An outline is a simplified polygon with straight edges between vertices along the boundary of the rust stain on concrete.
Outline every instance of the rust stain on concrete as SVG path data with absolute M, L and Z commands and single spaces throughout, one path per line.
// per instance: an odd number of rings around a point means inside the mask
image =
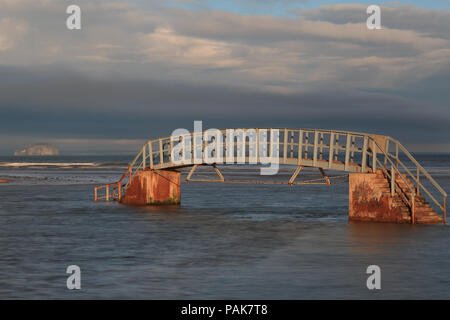
M 148 205 L 171 204 L 180 204 L 180 174 L 178 171 L 170 170 L 145 170 L 137 173 L 120 202 L 124 204 L 133 205 Z
M 402 211 L 402 207 L 395 205 L 393 199 L 388 192 L 382 190 L 383 186 L 380 187 L 380 182 L 377 178 L 377 174 L 357 173 L 349 175 L 349 220 L 385 222 L 406 223 L 410 223 L 410 217 L 406 212 Z

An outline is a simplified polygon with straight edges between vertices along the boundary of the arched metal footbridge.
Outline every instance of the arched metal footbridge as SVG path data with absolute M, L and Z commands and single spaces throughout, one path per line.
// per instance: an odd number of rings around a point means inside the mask
M 317 167 L 325 177 L 325 170 L 339 171 L 347 173 L 377 173 L 386 179 L 390 195 L 399 198 L 408 209 L 413 223 L 416 209 L 423 203 L 430 203 L 442 216 L 442 220 L 445 224 L 447 194 L 442 188 L 399 141 L 388 136 L 333 130 L 311 129 L 273 128 L 235 129 L 216 130 L 222 136 L 212 135 L 210 130 L 148 140 L 142 147 L 120 180 L 116 183 L 95 187 L 95 200 L 120 200 L 137 173 L 144 170 L 171 170 L 186 167 L 193 167 L 187 177 L 188 182 L 198 165 L 211 165 L 216 171 L 219 177 L 218 182 L 234 182 L 225 178 L 216 166 L 217 162 L 212 162 L 204 150 L 215 141 L 216 147 L 210 154 L 217 159 L 223 159 L 223 164 L 239 163 L 267 165 L 267 156 L 276 157 L 278 164 L 295 166 L 292 176 L 286 183 L 292 185 L 296 184 L 295 179 L 303 167 Z M 220 144 L 221 148 L 216 148 Z

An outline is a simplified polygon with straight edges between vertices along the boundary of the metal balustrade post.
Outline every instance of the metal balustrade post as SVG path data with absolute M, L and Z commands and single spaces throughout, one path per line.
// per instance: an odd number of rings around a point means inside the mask
M 375 140 L 372 140 L 372 147 L 373 145 L 372 152 L 372 167 L 373 173 L 376 173 L 376 168 L 377 164 L 376 166 L 377 154 L 377 149 L 376 145 Z
M 173 146 L 173 142 L 171 137 L 169 144 L 169 148 L 168 155 L 169 162 L 173 163 L 172 154 Z
M 334 132 L 331 132 L 330 134 L 330 138 L 329 155 L 329 162 L 328 167 L 331 168 L 332 166 L 333 157 L 334 151 Z
M 368 137 L 366 136 L 364 136 L 363 146 L 362 159 L 362 166 L 361 171 L 364 173 L 366 171 L 367 161 L 367 157 L 368 141 Z
M 334 160 L 338 161 L 339 146 L 339 134 L 340 133 L 336 134 L 335 144 L 336 150 L 335 154 L 334 155 Z
M 294 135 L 294 131 L 291 131 L 290 142 L 290 153 L 289 157 L 292 158 L 294 157 L 294 139 L 295 141 Z
M 303 151 L 303 130 L 300 130 L 299 133 L 298 154 L 298 164 L 300 165 L 302 163 Z
M 145 145 L 144 145 L 142 150 L 142 154 L 143 170 L 144 170 L 146 166 L 146 158 Z
M 163 148 L 162 139 L 159 139 L 160 156 L 160 165 L 161 167 L 164 161 Z
M 269 147 L 268 151 L 269 159 L 272 159 L 273 155 L 272 151 L 273 137 L 273 132 L 271 129 L 270 132 L 267 133 L 269 142 Z
M 347 136 L 345 150 L 345 159 L 344 170 L 347 171 L 348 171 L 349 165 L 350 147 L 351 143 L 351 137 L 348 133 Z
M 386 170 L 387 166 L 387 159 L 389 152 L 389 141 L 390 140 L 386 139 L 385 147 L 384 160 L 384 167 Z
M 259 147 L 260 142 L 259 137 L 260 131 L 258 127 L 256 130 L 256 162 L 259 163 L 260 159 L 260 154 L 259 156 L 260 149 L 260 145 Z M 226 142 L 227 138 L 226 140 L 225 138 L 225 144 Z M 226 148 L 228 147 L 227 145 Z
M 308 159 L 308 154 L 309 142 L 309 138 L 310 132 L 306 132 L 305 135 L 305 149 L 304 147 L 305 151 L 304 150 L 305 155 L 304 158 L 307 159 Z
M 412 193 L 412 203 L 411 207 L 412 219 L 412 224 L 415 224 L 415 195 L 416 194 Z
M 314 138 L 313 155 L 313 166 L 317 166 L 317 156 L 318 140 L 318 133 L 316 130 L 314 133 Z
M 391 196 L 393 197 L 395 194 L 395 170 L 392 164 L 391 165 Z
M 106 186 L 106 201 L 109 201 L 109 186 Z
M 193 164 L 195 163 L 194 158 L 194 152 L 195 140 L 194 142 L 195 137 L 195 133 L 193 132 L 191 133 L 189 133 L 189 138 L 191 142 L 190 143 L 189 147 L 190 157 L 189 159 L 191 164 Z M 234 158 L 233 161 L 234 163 Z M 228 146 L 227 147 L 228 149 Z
M 444 194 L 443 201 L 443 224 L 446 224 L 446 197 Z
M 417 170 L 417 176 L 416 187 L 416 191 L 417 195 L 419 195 L 420 189 L 420 172 L 418 167 Z
M 152 142 L 148 142 L 149 156 L 149 162 L 150 168 L 153 168 L 153 155 L 152 146 Z
M 353 136 L 351 136 L 351 144 L 350 161 L 352 163 L 354 163 L 355 145 L 355 137 Z
M 396 142 L 396 168 L 398 168 L 399 154 L 399 149 L 398 142 Z
M 319 155 L 319 159 L 322 160 L 323 160 L 323 147 L 324 135 L 323 133 L 319 133 L 320 137 L 319 144 L 319 151 L 320 151 Z

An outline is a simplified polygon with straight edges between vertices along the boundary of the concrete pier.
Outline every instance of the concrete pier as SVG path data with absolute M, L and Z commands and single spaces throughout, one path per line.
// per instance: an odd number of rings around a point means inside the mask
M 150 205 L 171 204 L 176 205 L 180 204 L 180 172 L 172 170 L 144 170 L 137 173 L 131 182 L 131 183 L 124 195 L 119 202 L 129 205 Z

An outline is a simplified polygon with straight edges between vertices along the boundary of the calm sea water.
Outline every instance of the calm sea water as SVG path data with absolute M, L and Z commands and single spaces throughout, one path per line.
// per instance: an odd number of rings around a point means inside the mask
M 87 299 L 314 299 L 450 299 L 450 230 L 447 225 L 422 226 L 348 222 L 348 192 L 346 182 L 330 186 L 318 185 L 294 186 L 205 183 L 199 182 L 182 183 L 182 206 L 131 208 L 117 203 L 93 202 L 93 186 L 117 180 L 133 156 L 112 157 L 63 157 L 41 158 L 0 157 L 0 179 L 9 179 L 11 183 L 0 183 L 0 298 Z M 416 157 L 446 190 L 450 191 L 450 155 L 422 154 Z M 381 266 L 382 290 L 369 291 L 366 286 L 366 267 L 373 264 Z M 67 290 L 66 285 L 66 267 L 74 264 L 81 268 L 81 290 Z M 283 168 L 280 179 L 287 179 L 294 168 Z M 314 171 L 305 171 L 305 177 L 319 178 Z M 241 170 L 233 175 L 246 176 L 247 172 Z

